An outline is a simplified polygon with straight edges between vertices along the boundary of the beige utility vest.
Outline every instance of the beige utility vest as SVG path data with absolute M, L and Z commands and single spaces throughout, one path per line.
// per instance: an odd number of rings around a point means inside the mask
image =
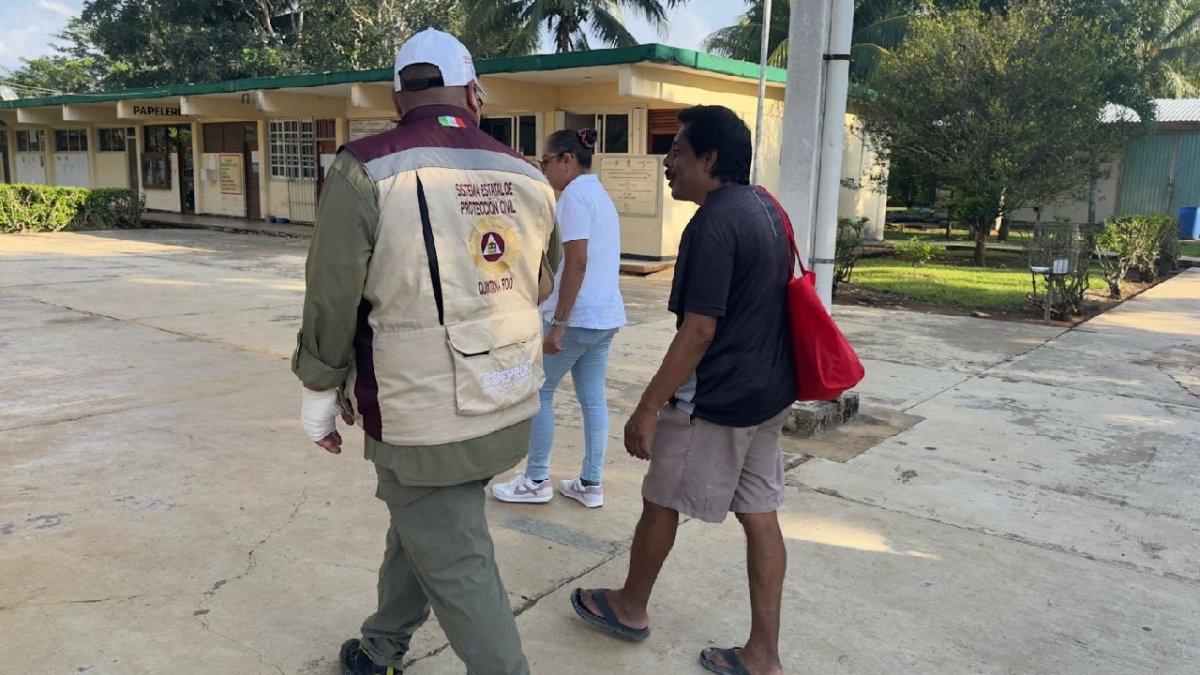
M 539 409 L 538 392 L 544 380 L 541 364 L 541 320 L 537 306 L 539 268 L 554 227 L 554 193 L 541 175 L 522 158 L 487 147 L 481 148 L 415 147 L 363 161 L 377 188 L 380 217 L 374 250 L 368 270 L 356 342 L 356 357 L 347 390 L 366 431 L 381 441 L 397 445 L 437 445 L 479 437 L 531 418 Z M 486 135 L 473 127 L 452 132 Z

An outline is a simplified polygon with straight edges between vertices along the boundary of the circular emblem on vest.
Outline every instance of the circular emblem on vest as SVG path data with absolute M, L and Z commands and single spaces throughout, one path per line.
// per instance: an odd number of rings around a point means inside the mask
M 511 262 L 519 249 L 519 237 L 506 219 L 496 216 L 485 216 L 475 222 L 468 239 L 472 257 L 478 270 L 486 280 L 509 275 L 512 266 Z
M 494 263 L 498 261 L 503 257 L 505 250 L 505 242 L 500 233 L 494 231 L 490 231 L 483 234 L 481 241 L 481 252 L 483 259 L 490 263 Z

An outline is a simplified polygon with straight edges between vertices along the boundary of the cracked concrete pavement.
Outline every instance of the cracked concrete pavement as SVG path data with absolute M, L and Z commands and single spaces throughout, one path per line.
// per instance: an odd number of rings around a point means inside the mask
M 374 478 L 354 432 L 342 457 L 329 457 L 305 441 L 296 418 L 299 391 L 287 365 L 299 318 L 305 241 L 189 230 L 0 235 L 0 453 L 0 673 L 185 673 L 334 675 L 337 647 L 373 608 L 376 570 L 383 550 L 387 511 L 373 497 Z M 782 644 L 789 673 L 1196 673 L 1200 668 L 1200 501 L 1200 271 L 1192 270 L 1073 330 L 856 307 L 838 307 L 838 319 L 864 357 L 869 373 L 861 388 L 864 414 L 907 421 L 847 462 L 825 459 L 813 444 L 792 443 L 793 458 L 781 520 L 790 554 Z M 737 524 L 684 523 L 653 600 L 654 636 L 642 646 L 614 643 L 575 620 L 566 599 L 572 587 L 622 583 L 644 467 L 621 452 L 620 427 L 670 339 L 674 321 L 664 311 L 667 279 L 624 279 L 631 322 L 614 344 L 609 386 L 614 419 L 603 510 L 587 511 L 561 498 L 541 507 L 488 503 L 500 563 L 535 674 L 563 672 L 579 662 L 605 673 L 699 673 L 698 650 L 744 640 L 748 625 L 743 549 Z M 554 477 L 572 476 L 581 457 L 582 423 L 568 386 L 555 401 L 560 415 Z M 464 672 L 433 620 L 415 638 L 409 675 Z M 862 442 L 848 429 L 821 439 L 828 447 Z

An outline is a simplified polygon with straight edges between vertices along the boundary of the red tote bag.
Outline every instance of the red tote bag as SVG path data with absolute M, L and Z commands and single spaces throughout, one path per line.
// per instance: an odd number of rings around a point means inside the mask
M 795 237 L 789 217 L 774 196 L 764 189 L 760 188 L 772 201 L 780 214 L 788 234 L 789 251 L 794 262 L 792 278 L 788 281 L 787 300 L 793 352 L 795 360 L 798 401 L 831 401 L 858 384 L 865 376 L 865 369 L 855 352 L 823 305 L 816 290 L 814 273 L 804 268 L 795 241 Z M 800 273 L 797 277 L 794 271 L 798 266 Z

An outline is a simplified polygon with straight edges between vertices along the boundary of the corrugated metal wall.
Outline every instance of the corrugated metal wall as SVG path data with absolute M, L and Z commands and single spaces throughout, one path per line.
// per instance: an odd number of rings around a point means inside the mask
M 1178 145 L 1175 162 L 1176 167 L 1174 177 L 1171 202 L 1168 213 L 1177 216 L 1182 206 L 1200 206 L 1200 134 L 1180 134 L 1178 140 Z
M 1164 133 L 1137 139 L 1130 144 L 1122 171 L 1120 193 L 1117 208 L 1117 215 L 1159 214 L 1177 215 L 1181 206 L 1200 205 L 1200 133 Z

